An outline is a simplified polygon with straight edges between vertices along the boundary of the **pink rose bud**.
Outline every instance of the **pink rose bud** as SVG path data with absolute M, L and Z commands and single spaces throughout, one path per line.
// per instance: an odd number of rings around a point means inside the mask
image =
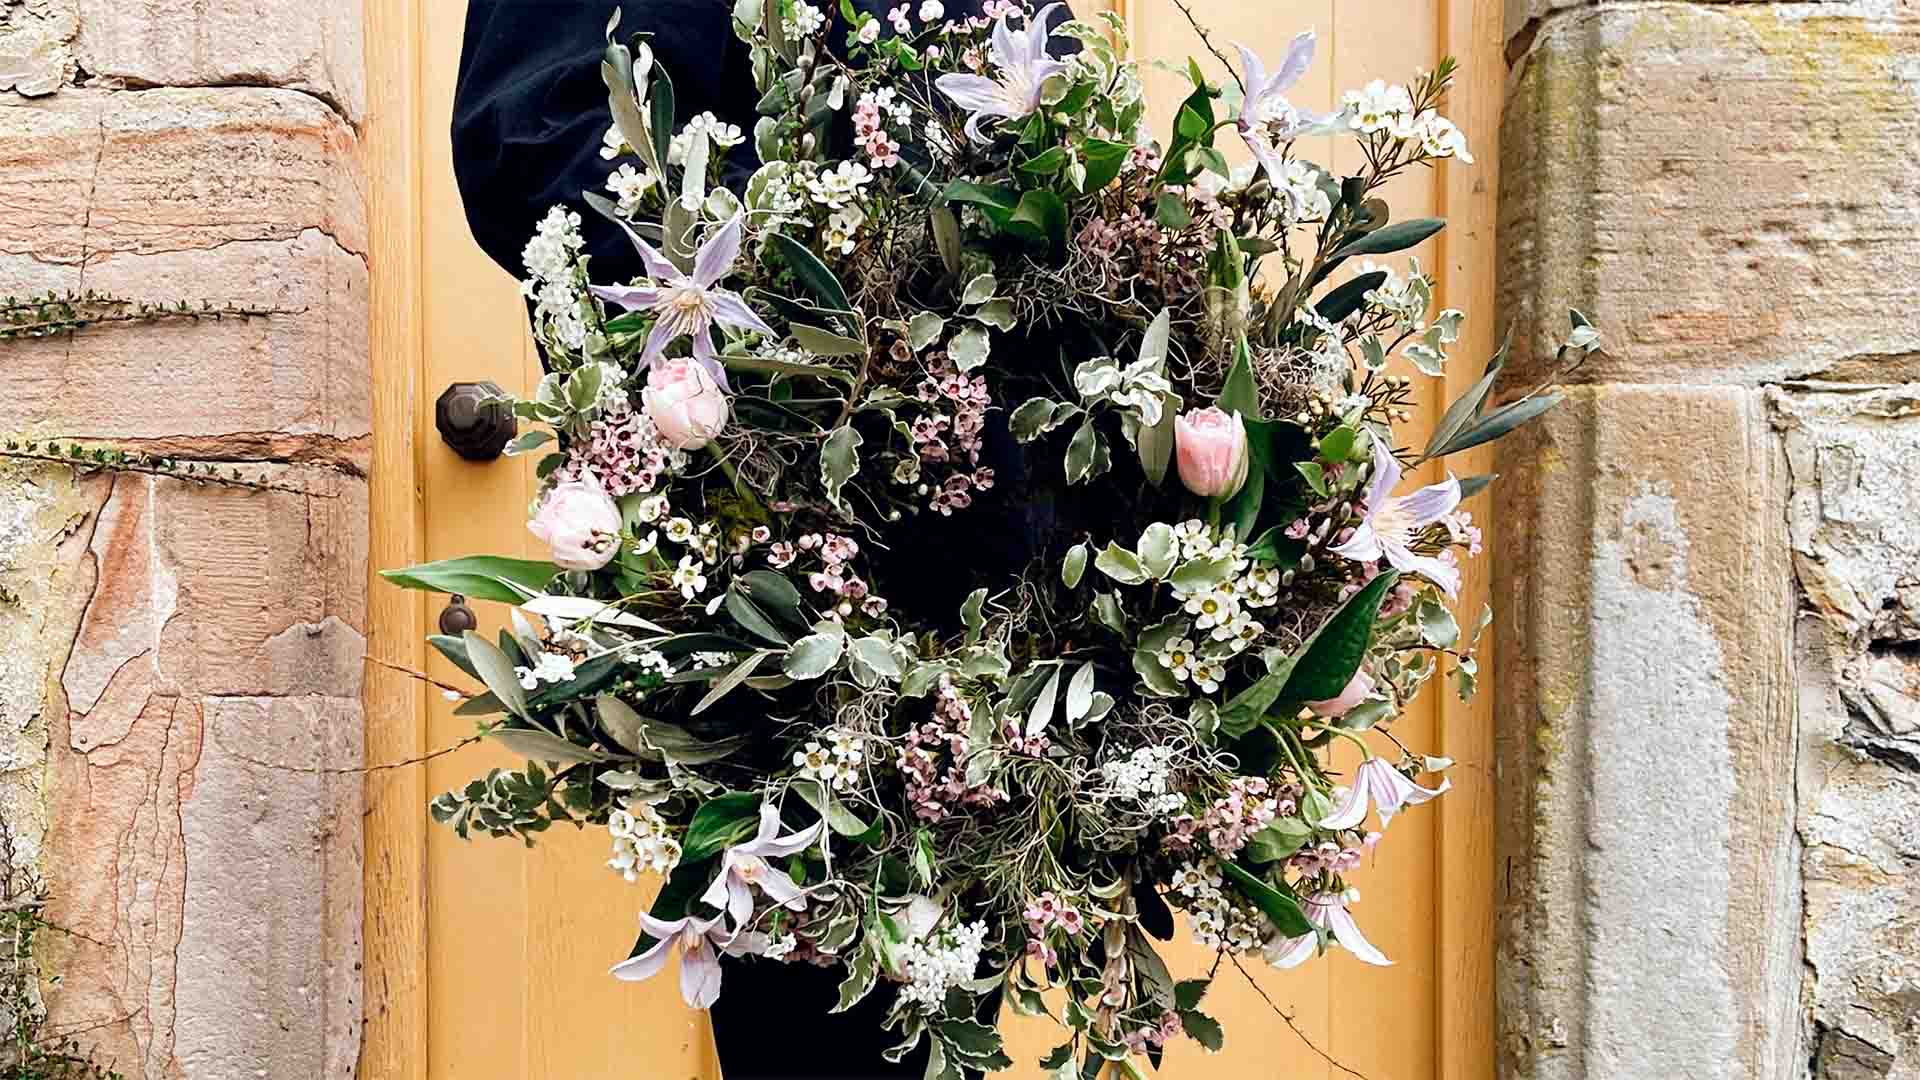
M 618 507 L 597 482 L 590 480 L 563 483 L 556 486 L 541 504 L 529 525 L 529 531 L 551 547 L 553 563 L 564 569 L 591 571 L 605 566 L 618 551 L 622 520 Z
M 697 450 L 705 446 L 726 427 L 729 406 L 726 396 L 708 372 L 696 362 L 685 359 L 656 361 L 649 374 L 643 396 L 645 409 L 663 441 L 680 450 Z
M 1372 693 L 1373 681 L 1363 668 L 1356 673 L 1338 696 L 1334 698 L 1307 703 L 1307 708 L 1319 717 L 1330 718 L 1343 715 L 1362 703 Z
M 1216 407 L 1190 411 L 1177 417 L 1175 423 L 1177 469 L 1183 483 L 1193 494 L 1216 499 L 1227 499 L 1238 493 L 1246 481 L 1250 458 L 1247 433 L 1239 415 L 1227 413 Z

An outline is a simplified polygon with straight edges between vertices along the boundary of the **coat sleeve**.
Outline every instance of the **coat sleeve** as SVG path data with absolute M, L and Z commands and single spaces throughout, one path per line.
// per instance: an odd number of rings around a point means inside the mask
M 750 132 L 756 103 L 749 52 L 734 35 L 726 0 L 470 0 L 456 90 L 451 132 L 454 170 L 471 231 L 487 255 L 517 278 L 525 272 L 520 255 L 537 222 L 556 204 L 580 211 L 597 280 L 624 280 L 641 272 L 636 256 L 617 230 L 601 221 L 581 200 L 582 191 L 601 190 L 616 165 L 600 157 L 602 141 L 611 121 L 599 68 L 607 23 L 616 6 L 624 9 L 619 33 L 649 32 L 656 57 L 676 83 L 677 123 L 708 110 Z

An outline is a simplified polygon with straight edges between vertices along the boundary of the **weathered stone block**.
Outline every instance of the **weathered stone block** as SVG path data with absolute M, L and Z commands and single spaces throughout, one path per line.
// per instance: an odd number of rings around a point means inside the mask
M 315 468 L 274 468 L 261 473 L 277 484 L 309 490 L 313 495 L 189 484 L 175 480 L 127 474 L 112 479 L 112 492 L 92 524 L 88 550 L 98 576 L 60 678 L 71 711 L 72 748 L 84 753 L 124 737 L 155 695 L 358 695 L 364 651 L 367 507 L 364 481 Z
M 79 32 L 74 48 L 81 65 L 96 78 L 138 86 L 259 85 L 290 88 L 315 94 L 357 121 L 366 107 L 360 7 L 355 3 L 302 0 L 254 0 L 248 3 L 207 3 L 190 0 L 68 0 L 79 8 Z
M 1806 387 L 1772 392 L 1777 427 L 1783 428 L 1793 487 L 1788 519 L 1798 579 L 1814 618 L 1803 621 L 1800 633 L 1800 714 L 1799 829 L 1805 849 L 1806 952 L 1817 1080 L 1874 1080 L 1920 1076 L 1920 868 L 1920 518 L 1920 384 L 1874 388 Z
M 356 698 L 262 699 L 155 695 L 123 739 L 88 753 L 57 758 L 54 826 L 48 840 L 54 901 L 49 917 L 73 931 L 49 958 L 64 975 L 49 997 L 49 1009 L 63 1026 L 85 1029 L 114 1067 L 134 1077 L 352 1076 L 359 1038 L 360 826 L 361 778 L 345 770 L 361 764 L 361 708 Z
M 365 210 L 350 129 L 321 103 L 301 93 L 245 89 L 69 93 L 0 110 L 0 206 L 0 293 L 92 288 L 143 300 L 204 300 L 278 310 L 272 318 L 179 324 L 136 330 L 109 326 L 75 337 L 15 345 L 9 349 L 9 393 L 0 397 L 0 431 L 166 441 L 241 436 L 277 457 L 362 460 L 370 427 Z
M 1910 4 L 1603 4 L 1550 13 L 1513 44 L 1521 51 L 1501 133 L 1502 308 L 1517 324 L 1515 370 L 1550 361 L 1568 305 L 1585 308 L 1606 331 L 1608 355 L 1592 359 L 1579 377 L 1593 381 L 1758 383 L 1807 376 L 1911 380 L 1920 364 L 1920 277 L 1889 270 L 1920 262 L 1920 53 L 1920 13 Z M 1527 9 L 1555 6 L 1553 0 L 1528 0 Z
M 1800 1075 L 1798 883 L 1791 816 L 1795 718 L 1789 643 L 1793 604 L 1784 532 L 1785 477 L 1759 392 L 1732 387 L 1576 387 L 1565 404 L 1513 438 L 1498 493 L 1498 656 L 1500 839 L 1507 869 L 1499 910 L 1502 1075 L 1545 1079 L 1602 1077 L 1781 1078 Z
M 0 94 L 11 90 L 27 96 L 51 94 L 71 76 L 73 68 L 71 42 L 78 29 L 78 14 L 73 0 L 28 0 L 24 3 L 10 2 L 0 8 Z

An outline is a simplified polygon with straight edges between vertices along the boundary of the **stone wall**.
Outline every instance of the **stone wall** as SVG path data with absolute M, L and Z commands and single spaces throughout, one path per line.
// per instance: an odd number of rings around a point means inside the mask
M 75 337 L 1 344 L 0 434 L 84 439 L 238 467 L 284 491 L 210 486 L 139 474 L 77 476 L 70 469 L 0 463 L 0 804 L 55 894 L 49 917 L 72 933 L 44 938 L 51 1015 L 129 1077 L 351 1077 L 359 1048 L 361 885 L 361 658 L 364 649 L 369 421 L 365 199 L 355 130 L 364 106 L 358 3 L 181 4 L 154 0 L 0 0 L 0 293 L 90 288 L 143 299 L 202 299 L 281 311 L 258 320 L 95 328 Z
M 1501 770 L 1500 1032 L 1504 1076 L 1537 1078 L 1920 1078 L 1920 384 L 1920 206 L 1920 11 L 1907 2 L 1740 3 L 1508 0 L 1509 97 L 1503 133 L 1502 305 L 1518 328 L 1516 369 L 1538 374 L 1573 304 L 1606 331 L 1608 353 L 1583 368 L 1567 405 L 1507 448 L 1499 494 Z

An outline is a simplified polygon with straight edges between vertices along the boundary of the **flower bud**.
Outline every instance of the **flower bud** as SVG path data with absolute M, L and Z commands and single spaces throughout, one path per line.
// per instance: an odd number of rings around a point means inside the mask
M 691 451 L 705 446 L 724 430 L 728 416 L 728 402 L 725 395 L 708 372 L 696 362 L 684 358 L 658 361 L 650 371 L 643 394 L 644 406 L 662 440 L 677 449 Z
M 590 571 L 604 567 L 617 552 L 623 520 L 618 507 L 597 482 L 590 479 L 559 484 L 546 497 L 529 523 L 529 531 L 551 547 L 553 563 L 564 569 Z
M 1363 702 L 1372 693 L 1373 681 L 1363 668 L 1357 671 L 1339 695 L 1335 698 L 1307 703 L 1307 708 L 1316 715 L 1325 718 L 1342 716 Z
M 1175 421 L 1176 457 L 1178 472 L 1183 484 L 1196 495 L 1221 500 L 1230 498 L 1239 492 L 1247 479 L 1250 456 L 1246 429 L 1238 414 L 1228 414 L 1215 406 L 1180 414 Z

